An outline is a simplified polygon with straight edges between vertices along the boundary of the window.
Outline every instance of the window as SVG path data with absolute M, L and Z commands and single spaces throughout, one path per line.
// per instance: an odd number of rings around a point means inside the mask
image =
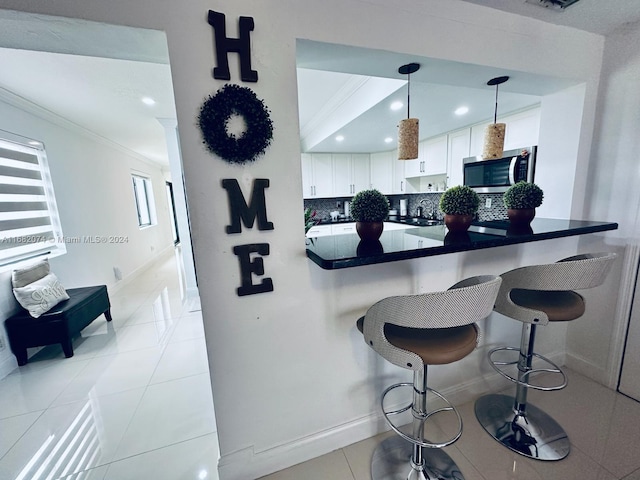
M 43 255 L 54 256 L 65 254 L 66 250 L 44 147 L 42 143 L 9 133 L 0 131 L 0 266 L 8 265 L 23 260 Z
M 151 182 L 149 178 L 134 174 L 132 176 L 135 200 L 139 227 L 146 227 L 155 223 L 153 216 L 154 211 L 153 206 L 153 195 Z

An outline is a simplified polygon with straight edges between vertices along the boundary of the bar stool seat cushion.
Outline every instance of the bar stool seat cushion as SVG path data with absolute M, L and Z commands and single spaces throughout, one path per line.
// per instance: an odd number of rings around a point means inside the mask
M 516 305 L 533 310 L 541 311 L 547 314 L 549 321 L 568 321 L 576 319 L 582 316 L 585 311 L 585 306 L 584 297 L 573 291 L 551 291 L 519 289 L 513 289 L 510 293 L 510 298 Z
M 384 327 L 384 333 L 390 343 L 398 348 L 415 353 L 420 356 L 423 361 L 424 365 L 440 365 L 452 363 L 465 357 L 476 348 L 478 332 L 474 324 L 465 325 L 451 328 L 432 328 L 428 329 L 404 327 L 386 323 Z M 364 317 L 357 319 L 357 329 L 363 333 Z

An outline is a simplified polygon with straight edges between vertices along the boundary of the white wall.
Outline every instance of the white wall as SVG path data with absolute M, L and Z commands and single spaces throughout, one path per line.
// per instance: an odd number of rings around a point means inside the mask
M 585 82 L 585 112 L 594 110 L 603 43 L 602 37 L 538 22 L 459 1 L 419 0 L 247 0 L 232 2 L 193 0 L 187 4 L 144 0 L 115 0 L 108 2 L 77 0 L 0 0 L 0 6 L 165 30 L 168 39 L 199 280 L 221 451 L 221 476 L 222 480 L 254 478 L 369 436 L 383 427 L 377 416 L 377 399 L 382 387 L 407 374 L 379 360 L 356 333 L 354 323 L 367 307 L 386 295 L 444 289 L 461 277 L 481 273 L 497 273 L 524 264 L 556 260 L 577 250 L 579 241 L 575 238 L 328 272 L 320 269 L 305 257 L 295 69 L 295 39 L 301 38 L 402 52 L 409 54 L 482 64 L 507 69 L 578 79 Z M 237 16 L 253 16 L 256 26 L 251 38 L 253 67 L 259 72 L 259 83 L 246 85 L 268 104 L 275 127 L 274 140 L 265 157 L 245 167 L 231 166 L 205 152 L 194 120 L 204 98 L 224 84 L 211 78 L 214 57 L 212 28 L 206 23 L 206 12 L 212 8 L 227 14 L 227 36 L 237 36 Z M 241 234 L 227 235 L 228 203 L 220 182 L 226 178 L 237 179 L 247 195 L 254 178 L 269 178 L 272 184 L 266 193 L 268 217 L 276 225 L 273 231 L 244 230 Z M 238 261 L 231 252 L 234 245 L 269 242 L 272 253 L 264 259 L 266 276 L 273 278 L 274 292 L 237 298 L 235 292 L 240 280 Z M 432 385 L 463 397 L 489 389 L 486 362 L 478 350 L 461 366 L 434 368 Z M 513 343 L 520 327 L 514 322 L 492 317 L 486 324 L 488 343 Z M 562 356 L 566 326 L 558 325 L 540 332 L 542 352 Z M 230 60 L 232 83 L 240 83 L 236 59 Z M 591 131 L 580 137 L 588 152 Z
M 51 259 L 51 266 L 63 285 L 68 288 L 100 284 L 105 284 L 112 290 L 117 286 L 113 268 L 120 267 L 124 279 L 145 266 L 173 244 L 171 233 L 163 172 L 160 168 L 133 156 L 122 149 L 105 143 L 94 136 L 85 134 L 46 113 L 43 118 L 31 112 L 38 112 L 38 108 L 26 105 L 21 108 L 0 100 L 0 129 L 41 141 L 45 146 L 63 231 L 65 238 L 92 236 L 111 236 L 126 237 L 125 243 L 80 243 L 66 242 L 67 254 Z M 131 177 L 132 171 L 148 175 L 152 181 L 158 224 L 142 230 L 138 226 Z M 1 303 L 0 318 L 4 319 L 15 311 L 17 305 L 11 290 L 10 271 L 0 272 L 0 293 Z M 8 347 L 3 328 L 0 332 L 7 348 L 0 350 L 0 378 L 17 365 Z M 22 103 L 14 98 L 11 103 Z
M 636 86 L 640 77 L 640 53 L 636 47 L 640 42 L 640 23 L 625 27 L 606 39 L 594 138 L 584 188 L 584 217 L 591 219 L 603 219 L 619 222 L 619 228 L 605 239 L 593 238 L 582 238 L 583 247 L 594 251 L 615 249 L 620 255 L 617 270 L 607 285 L 608 298 L 620 294 L 617 307 L 601 298 L 594 299 L 584 318 L 570 326 L 568 336 L 568 364 L 614 388 L 617 383 L 640 247 L 640 223 L 637 218 L 640 211 L 640 169 L 638 158 L 640 147 L 640 92 Z

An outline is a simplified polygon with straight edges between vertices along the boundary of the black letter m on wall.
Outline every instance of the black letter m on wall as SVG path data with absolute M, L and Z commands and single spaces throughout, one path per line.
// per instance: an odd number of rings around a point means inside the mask
M 222 187 L 227 190 L 229 204 L 231 224 L 226 227 L 226 234 L 237 233 L 241 233 L 241 220 L 246 228 L 252 228 L 255 220 L 257 217 L 259 230 L 274 230 L 273 223 L 267 220 L 265 193 L 265 189 L 269 187 L 269 179 L 255 179 L 254 181 L 249 206 L 246 202 L 239 185 L 237 179 L 222 179 Z

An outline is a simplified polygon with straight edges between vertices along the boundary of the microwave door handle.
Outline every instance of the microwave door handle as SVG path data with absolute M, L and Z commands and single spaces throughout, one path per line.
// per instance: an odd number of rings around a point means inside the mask
M 517 162 L 517 157 L 514 156 L 511 161 L 510 163 L 509 172 L 509 181 L 510 185 L 514 185 L 515 183 L 515 170 Z

